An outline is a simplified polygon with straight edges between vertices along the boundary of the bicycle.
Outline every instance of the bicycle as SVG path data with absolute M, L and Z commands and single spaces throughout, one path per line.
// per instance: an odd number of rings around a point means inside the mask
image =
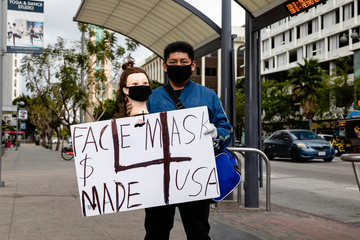
M 70 144 L 70 147 L 66 147 L 62 148 L 61 153 L 62 158 L 67 161 L 69 161 L 74 158 L 74 154 L 72 146 Z

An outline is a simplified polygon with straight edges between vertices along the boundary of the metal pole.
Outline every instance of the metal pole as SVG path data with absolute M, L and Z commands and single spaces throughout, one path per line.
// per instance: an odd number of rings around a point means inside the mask
M 234 102 L 233 85 L 232 73 L 233 69 L 232 66 L 233 62 L 232 46 L 231 21 L 231 0 L 222 0 L 222 21 L 221 44 L 221 79 L 222 83 L 221 94 L 221 100 L 225 111 L 228 117 L 229 121 L 233 124 L 233 110 Z M 234 138 L 230 145 L 230 146 L 234 146 Z
M 221 100 L 225 111 L 228 117 L 229 121 L 233 124 L 233 108 L 234 96 L 232 93 L 232 71 L 232 67 L 233 61 L 232 60 L 233 54 L 231 54 L 232 46 L 231 23 L 231 0 L 222 0 L 222 21 L 221 44 L 221 78 L 222 82 L 221 95 Z M 224 199 L 229 200 L 233 200 L 233 193 L 231 193 Z M 233 139 L 229 146 L 234 146 L 234 139 Z
M 83 55 L 85 51 L 85 45 L 84 40 L 85 42 L 85 34 L 86 33 L 82 32 L 81 39 L 81 54 Z M 81 70 L 81 89 L 84 90 L 84 67 L 82 67 Z M 80 123 L 84 123 L 84 111 L 81 107 L 80 110 Z
M 16 104 L 16 149 L 14 150 L 18 151 L 18 130 L 19 126 L 18 121 L 18 101 Z
M 3 94 L 3 73 L 4 75 L 3 68 L 3 60 L 4 54 L 3 43 L 3 19 L 6 14 L 4 14 L 5 12 L 3 9 L 3 0 L 1 0 L 0 3 L 0 9 L 1 13 L 0 20 L 0 150 L 2 146 L 2 118 Z M 2 156 L 1 149 L 0 151 L 0 187 L 4 187 L 6 185 L 5 184 L 1 179 Z
M 259 138 L 259 122 L 260 112 L 259 105 L 260 97 L 258 92 L 260 79 L 259 64 L 259 50 L 258 33 L 253 31 L 254 18 L 246 11 L 245 48 L 245 125 L 245 146 L 248 148 L 258 148 L 260 139 Z M 258 156 L 254 153 L 246 153 L 245 162 L 245 207 L 255 208 L 259 208 L 259 197 L 258 174 Z

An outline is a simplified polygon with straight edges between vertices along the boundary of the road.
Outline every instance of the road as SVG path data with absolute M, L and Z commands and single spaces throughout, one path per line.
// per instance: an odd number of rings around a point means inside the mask
M 355 178 L 351 163 L 342 161 L 338 156 L 332 162 L 326 163 L 320 160 L 311 160 L 307 162 L 293 162 L 289 159 L 276 159 L 271 161 L 271 203 L 329 218 L 354 225 L 360 227 L 360 193 Z M 260 200 L 265 202 L 265 187 L 260 189 Z

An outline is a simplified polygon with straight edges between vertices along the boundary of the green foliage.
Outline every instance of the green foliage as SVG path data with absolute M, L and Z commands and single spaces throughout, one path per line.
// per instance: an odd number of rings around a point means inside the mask
M 150 86 L 151 90 L 155 90 L 156 88 L 164 85 L 164 84 L 157 81 L 150 81 Z
M 322 69 L 318 63 L 318 60 L 312 58 L 308 59 L 304 58 L 304 64 L 298 63 L 298 67 L 289 70 L 289 76 L 291 83 L 293 86 L 294 100 L 299 103 L 306 118 L 309 119 L 313 119 L 317 109 L 317 105 L 319 101 L 319 96 L 318 92 L 323 88 L 324 84 L 324 80 L 328 78 L 326 71 Z
M 331 91 L 335 98 L 335 106 L 344 110 L 343 114 L 347 114 L 351 106 L 353 105 L 355 97 L 354 98 L 355 92 L 355 87 L 354 82 L 349 82 L 348 75 L 353 72 L 353 67 L 352 60 L 350 56 L 347 57 L 339 58 L 335 60 L 336 66 L 333 70 L 333 81 L 334 83 L 331 89 Z
M 78 24 L 79 30 L 89 36 L 89 38 L 85 40 L 86 44 L 85 55 L 90 57 L 84 58 L 79 58 L 82 64 L 82 68 L 86 74 L 87 83 L 86 88 L 87 95 L 89 96 L 88 101 L 83 105 L 83 109 L 87 111 L 87 107 L 89 107 L 97 110 L 92 113 L 88 110 L 88 116 L 91 116 L 93 121 L 103 119 L 103 115 L 108 115 L 106 107 L 104 103 L 105 100 L 104 95 L 110 95 L 106 92 L 111 91 L 113 82 L 118 80 L 122 71 L 121 66 L 125 61 L 132 59 L 131 52 L 135 51 L 138 47 L 139 43 L 130 39 L 125 39 L 125 47 L 118 44 L 117 39 L 114 32 L 103 29 L 103 37 L 96 37 L 97 27 L 92 25 Z M 106 71 L 106 66 L 111 65 L 111 76 Z
M 243 131 L 245 123 L 245 78 L 241 78 L 236 80 L 235 87 L 236 88 L 235 92 L 236 112 L 236 121 L 235 132 L 237 139 L 241 141 L 243 133 Z
M 116 100 L 114 99 L 108 99 L 103 103 L 101 103 L 101 106 L 96 107 L 94 110 L 94 115 L 97 114 L 97 115 L 99 114 L 98 111 L 101 111 L 101 116 L 99 119 L 100 121 L 103 120 L 113 119 L 117 112 L 118 114 L 119 110 L 119 106 Z M 105 109 L 105 111 L 102 110 Z

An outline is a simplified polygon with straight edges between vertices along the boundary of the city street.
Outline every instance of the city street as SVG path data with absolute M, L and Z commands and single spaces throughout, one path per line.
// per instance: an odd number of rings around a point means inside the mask
M 236 240 L 241 239 L 252 240 L 267 239 L 274 240 L 303 239 L 336 240 L 340 239 L 355 240 L 360 236 L 358 198 L 359 194 L 354 181 L 350 166 L 336 159 L 333 163 L 314 162 L 306 163 L 297 163 L 276 160 L 271 162 L 272 166 L 272 200 L 271 211 L 266 211 L 264 198 L 265 188 L 260 189 L 260 208 L 245 208 L 243 204 L 228 200 L 219 202 L 217 206 L 212 205 L 210 213 L 210 237 L 215 240 Z M 74 161 L 64 161 L 61 157 L 59 152 L 30 144 L 21 143 L 18 151 L 8 149 L 2 159 L 1 179 L 6 185 L 0 189 L 0 210 L 1 214 L 0 223 L 0 240 L 40 240 L 44 239 L 73 240 L 77 239 L 98 240 L 102 239 L 117 240 L 133 240 L 143 239 L 145 234 L 143 225 L 144 219 L 144 209 L 136 210 L 90 217 L 82 217 L 74 165 Z M 180 216 L 176 213 L 174 225 L 170 238 L 178 240 L 186 239 Z M 339 171 L 339 176 L 334 174 Z M 315 172 L 316 177 L 312 176 Z
M 271 161 L 271 203 L 333 219 L 355 225 L 360 227 L 360 193 L 357 186 L 353 170 L 350 162 L 343 162 L 340 157 L 336 157 L 332 162 L 328 163 L 316 159 L 305 162 L 293 162 L 289 159 L 276 159 Z M 265 199 L 265 189 L 260 189 L 262 199 Z

